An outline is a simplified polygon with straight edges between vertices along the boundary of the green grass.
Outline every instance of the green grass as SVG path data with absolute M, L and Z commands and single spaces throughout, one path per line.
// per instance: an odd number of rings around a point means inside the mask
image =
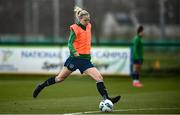
M 62 83 L 50 86 L 41 92 L 37 99 L 32 99 L 32 92 L 36 85 L 49 77 L 29 76 L 20 76 L 0 75 L 0 113 L 3 114 L 29 114 L 33 113 L 40 114 L 62 114 L 67 113 L 86 112 L 90 111 L 90 113 L 99 113 L 96 111 L 99 111 L 98 106 L 101 99 L 99 94 L 96 89 L 96 85 L 94 81 L 88 77 L 71 76 Z M 114 105 L 114 113 L 180 113 L 180 76 L 158 77 L 159 76 L 149 77 L 142 77 L 142 81 L 145 87 L 141 88 L 136 88 L 132 87 L 131 83 L 131 79 L 129 77 L 113 76 L 109 76 L 104 78 L 104 80 L 110 96 L 114 96 L 120 94 L 122 97 L 121 101 L 117 104 Z

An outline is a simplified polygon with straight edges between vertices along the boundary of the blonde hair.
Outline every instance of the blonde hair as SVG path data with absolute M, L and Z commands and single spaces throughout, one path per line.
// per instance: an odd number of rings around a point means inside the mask
M 87 15 L 88 17 L 89 18 L 90 18 L 90 14 L 85 10 L 84 10 L 81 8 L 77 6 L 75 6 L 74 9 L 75 15 L 78 20 L 82 18 L 82 16 Z

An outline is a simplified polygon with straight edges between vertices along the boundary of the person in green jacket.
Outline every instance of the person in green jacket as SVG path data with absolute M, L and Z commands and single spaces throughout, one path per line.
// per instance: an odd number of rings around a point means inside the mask
M 133 41 L 132 52 L 132 70 L 131 74 L 133 81 L 133 86 L 136 87 L 143 87 L 143 85 L 140 81 L 139 79 L 141 67 L 143 63 L 143 46 L 142 39 L 144 35 L 144 29 L 142 25 L 140 25 L 137 30 L 137 34 L 138 35 L 134 36 L 132 43 Z

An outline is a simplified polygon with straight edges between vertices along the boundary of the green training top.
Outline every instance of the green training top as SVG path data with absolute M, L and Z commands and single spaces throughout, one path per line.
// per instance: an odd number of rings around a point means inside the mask
M 135 60 L 139 59 L 143 59 L 143 49 L 144 51 L 142 41 L 141 37 L 142 38 L 140 35 L 136 35 L 133 39 L 133 45 L 132 49 L 133 51 L 133 59 Z
M 74 54 L 76 51 L 76 50 L 73 45 L 74 39 L 75 41 L 76 36 L 73 30 L 70 30 L 70 34 L 68 42 L 68 47 L 70 51 L 70 55 L 71 57 L 75 57 Z M 90 60 L 91 59 L 91 55 L 89 54 L 78 54 L 81 55 L 76 58 L 86 59 Z M 86 26 L 82 25 L 79 21 L 77 24 L 79 26 L 84 30 L 86 30 Z

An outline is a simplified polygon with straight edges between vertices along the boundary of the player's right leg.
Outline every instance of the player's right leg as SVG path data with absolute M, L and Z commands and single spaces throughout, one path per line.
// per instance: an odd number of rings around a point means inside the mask
M 133 81 L 133 86 L 136 87 L 143 87 L 143 86 L 140 81 L 139 76 L 140 76 L 141 64 L 133 64 L 133 71 L 132 75 Z
M 121 96 L 118 96 L 111 98 L 108 96 L 108 93 L 103 81 L 103 78 L 99 71 L 94 67 L 90 68 L 88 68 L 88 69 L 84 71 L 84 73 L 90 76 L 95 80 L 96 80 L 96 85 L 99 92 L 104 99 L 108 99 L 112 101 L 112 103 L 116 103 L 120 100 Z
M 36 98 L 41 91 L 46 87 L 54 84 L 60 82 L 64 81 L 65 79 L 66 78 L 73 72 L 66 67 L 63 67 L 62 71 L 55 77 L 51 77 L 45 81 L 41 84 L 36 87 L 33 93 L 33 97 Z

